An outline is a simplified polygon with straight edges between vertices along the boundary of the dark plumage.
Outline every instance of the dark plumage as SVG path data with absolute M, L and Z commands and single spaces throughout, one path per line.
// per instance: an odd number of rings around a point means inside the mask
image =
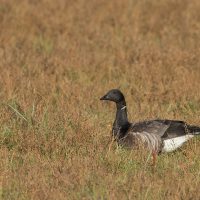
M 159 120 L 161 119 L 139 122 L 135 123 L 131 123 L 128 121 L 127 112 L 126 102 L 124 96 L 120 90 L 116 89 L 111 89 L 107 94 L 103 96 L 100 100 L 107 100 L 112 101 L 116 103 L 116 108 L 117 108 L 115 120 L 113 124 L 112 133 L 115 140 L 121 145 L 125 147 L 132 148 L 137 147 L 141 143 L 148 147 L 151 151 L 157 154 L 163 152 L 170 152 L 180 147 L 184 143 L 188 140 L 196 135 L 200 134 L 200 127 L 194 126 L 189 125 L 182 121 L 170 120 Z

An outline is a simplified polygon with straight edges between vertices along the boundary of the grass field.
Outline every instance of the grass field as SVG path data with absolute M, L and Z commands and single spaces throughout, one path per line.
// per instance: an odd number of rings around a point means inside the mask
M 151 162 L 143 152 L 128 151 L 114 146 L 108 153 L 108 144 L 111 139 L 111 129 L 115 114 L 115 104 L 98 101 L 111 88 L 120 88 L 126 96 L 130 121 L 136 121 L 156 118 L 184 120 L 191 124 L 200 125 L 200 0 L 117 0 L 66 0 L 0 0 L 0 128 L 1 146 L 0 150 L 1 160 L 0 164 L 1 178 L 0 191 L 2 199 L 8 200 L 15 199 L 23 200 L 36 199 L 46 200 L 75 199 L 99 199 L 180 200 L 200 200 L 200 138 L 193 139 L 180 150 L 173 153 L 159 155 L 156 170 L 152 169 Z

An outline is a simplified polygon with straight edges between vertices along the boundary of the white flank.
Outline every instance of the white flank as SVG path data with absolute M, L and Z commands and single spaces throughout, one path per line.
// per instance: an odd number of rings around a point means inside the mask
M 163 141 L 164 145 L 162 151 L 163 152 L 171 152 L 182 146 L 183 144 L 191 138 L 195 136 L 193 135 L 183 135 L 185 136 L 180 136 L 175 138 L 169 139 Z

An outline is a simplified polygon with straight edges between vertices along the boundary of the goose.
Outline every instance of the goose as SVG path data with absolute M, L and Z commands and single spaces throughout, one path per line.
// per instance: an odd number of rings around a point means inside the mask
M 167 152 L 171 152 L 179 148 L 187 141 L 197 135 L 200 135 L 200 127 L 192 125 L 188 125 L 186 122 L 182 121 L 174 120 L 170 120 L 166 119 L 166 120 L 159 119 L 143 121 L 142 122 L 130 123 L 127 116 L 127 108 L 125 98 L 123 94 L 120 90 L 116 89 L 113 89 L 99 99 L 102 100 L 111 101 L 116 103 L 116 116 L 113 124 L 112 131 L 112 136 L 115 141 L 121 146 L 128 148 L 133 149 L 137 147 L 141 144 L 146 147 L 152 152 L 153 158 L 153 162 L 155 165 L 156 156 L 162 153 Z

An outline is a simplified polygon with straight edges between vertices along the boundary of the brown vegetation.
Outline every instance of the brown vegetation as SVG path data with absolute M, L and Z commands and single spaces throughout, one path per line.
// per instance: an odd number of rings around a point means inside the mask
M 185 120 L 189 123 L 200 125 L 200 0 L 160 0 L 95 0 L 91 1 L 81 0 L 9 0 L 0 0 L 0 91 L 1 175 L 1 191 L 3 199 L 136 199 L 200 199 L 200 142 L 198 138 L 191 141 L 180 150 L 174 153 L 161 155 L 158 160 L 156 170 L 152 171 L 150 161 L 146 163 L 147 157 L 140 152 L 133 152 L 114 147 L 108 154 L 108 145 L 115 108 L 113 104 L 100 102 L 99 97 L 112 88 L 120 88 L 126 96 L 130 120 L 135 121 L 154 118 L 164 118 Z

